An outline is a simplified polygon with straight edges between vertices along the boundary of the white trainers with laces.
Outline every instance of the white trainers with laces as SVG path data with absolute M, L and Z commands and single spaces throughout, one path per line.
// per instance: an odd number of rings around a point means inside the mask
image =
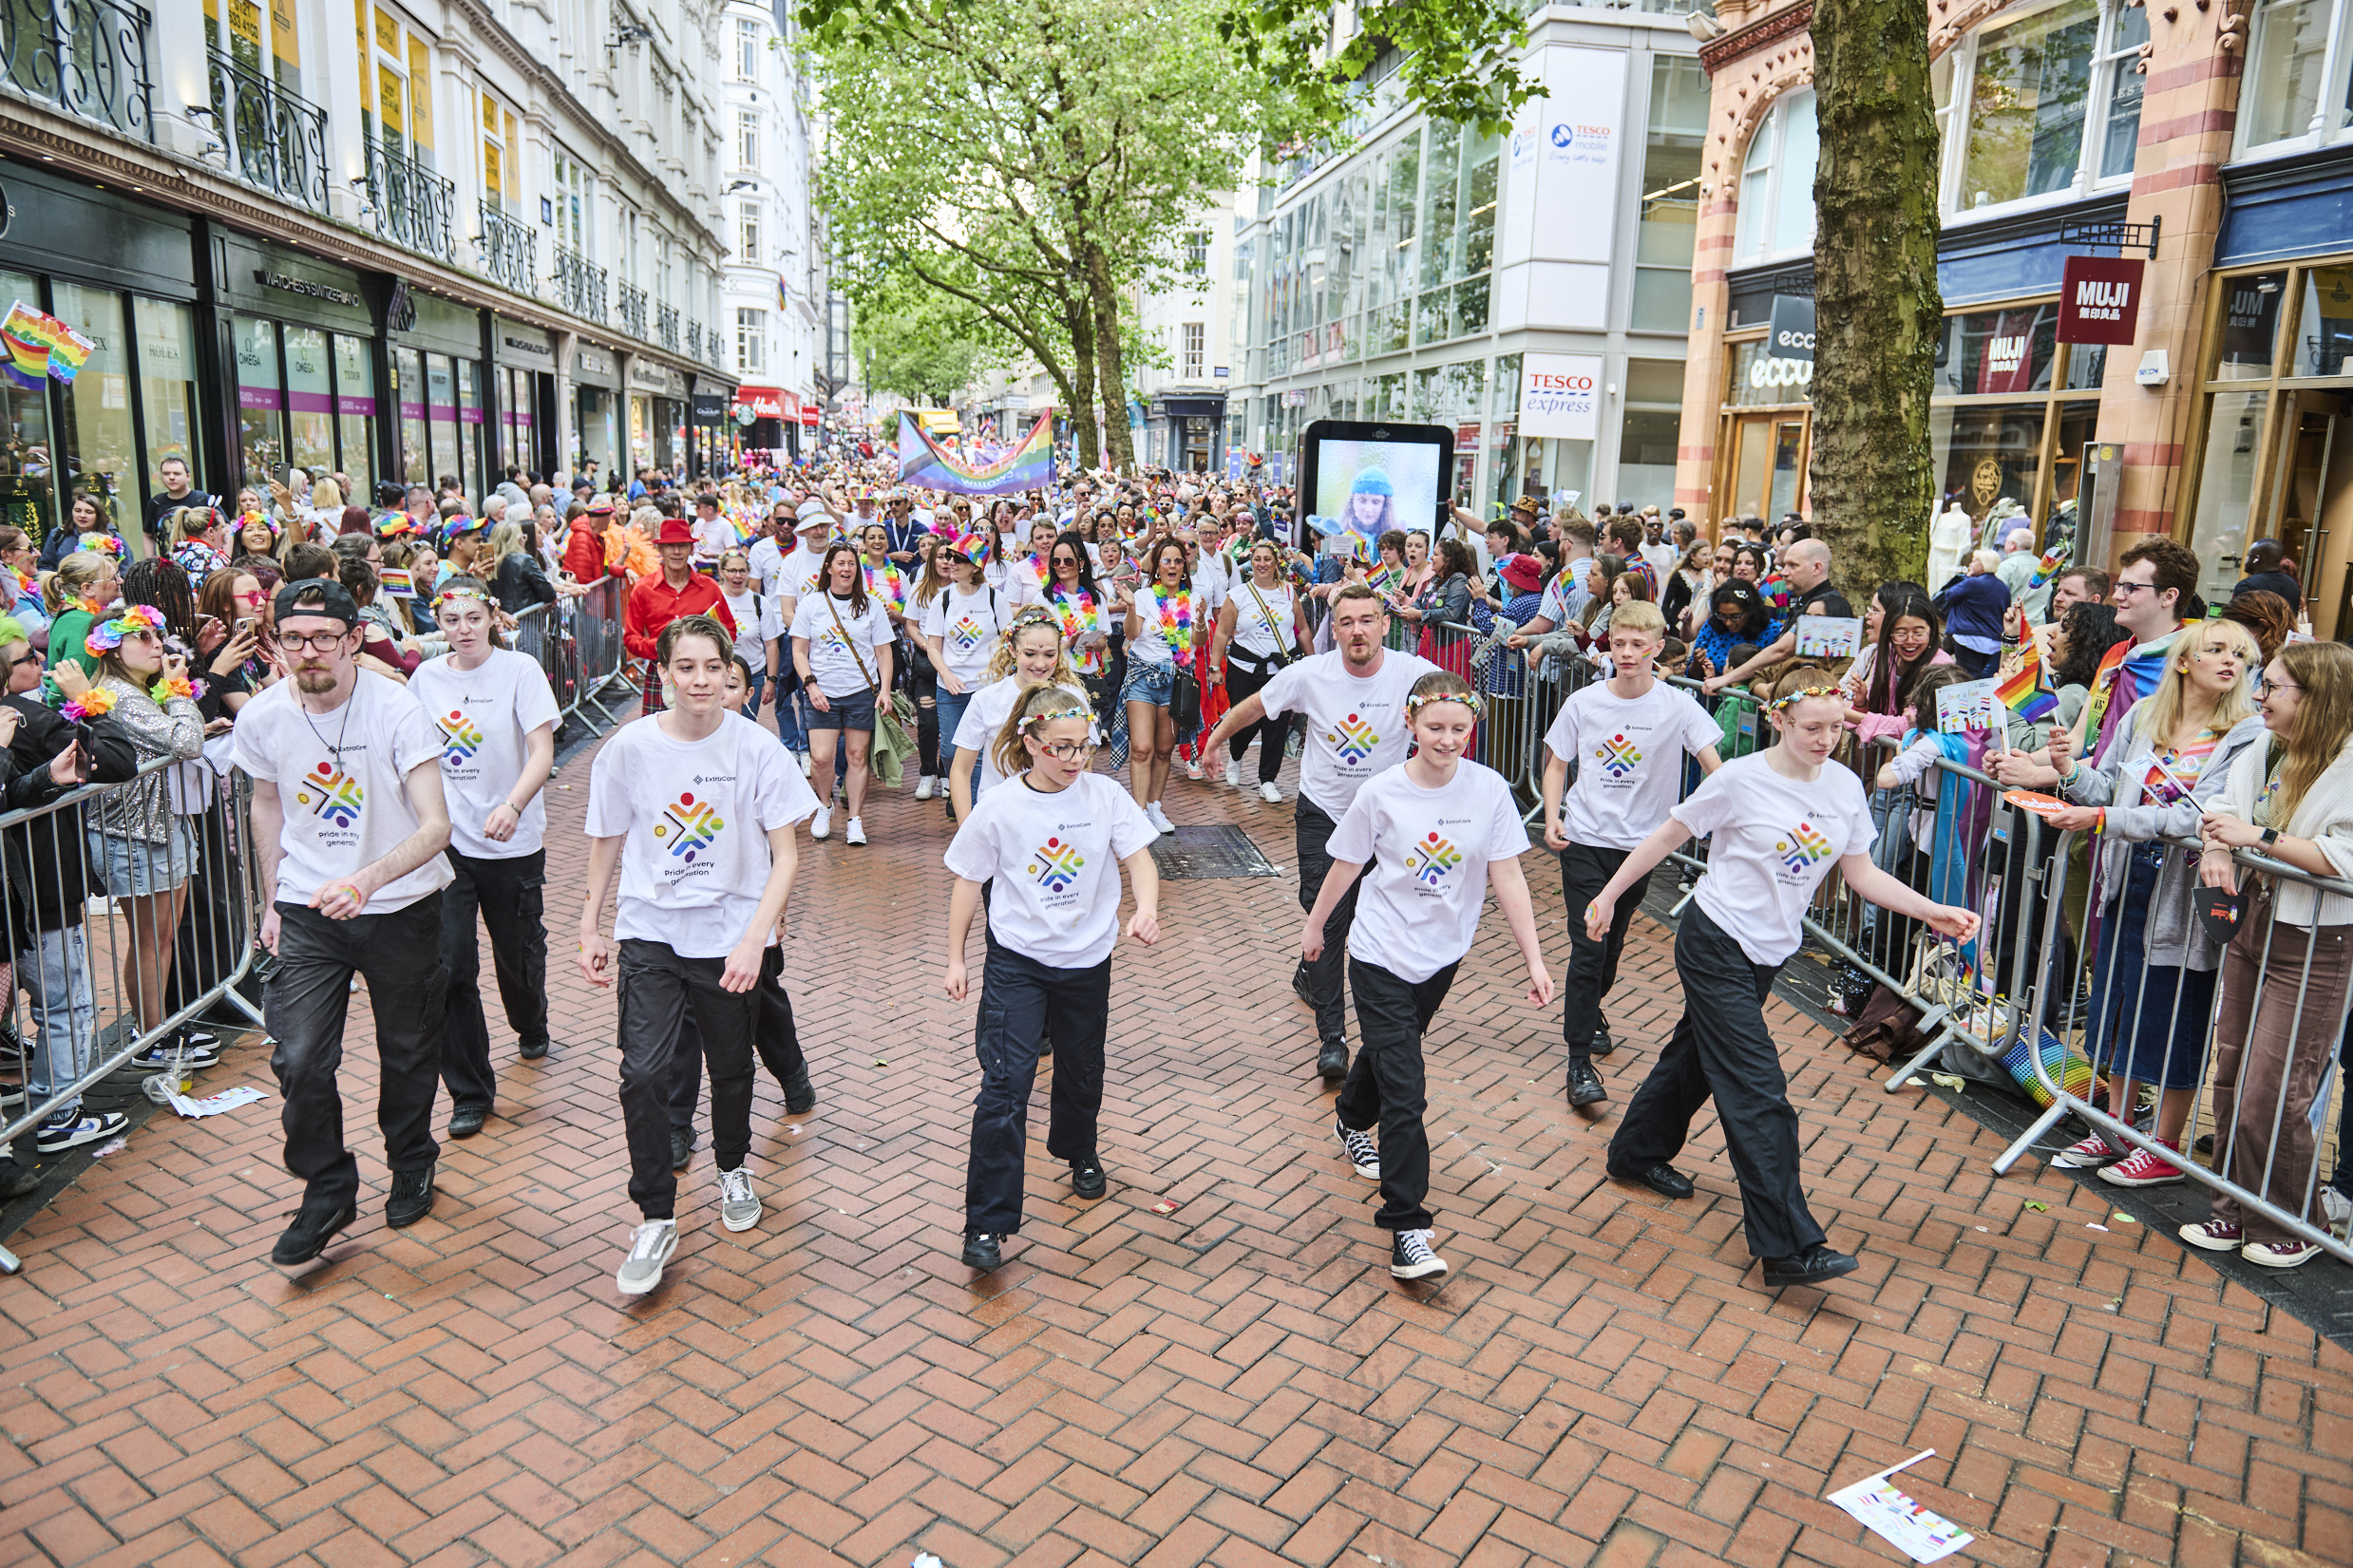
M 629 1252 L 617 1275 L 617 1287 L 623 1295 L 642 1295 L 654 1290 L 661 1280 L 666 1263 L 677 1248 L 677 1230 L 674 1219 L 648 1220 L 636 1228 Z
M 1280 803 L 1283 798 L 1279 786 L 1271 782 L 1263 782 L 1258 785 L 1258 792 L 1262 800 L 1269 803 Z
M 848 820 L 844 840 L 845 845 L 863 846 L 868 842 L 861 818 L 853 817 Z
M 719 1207 L 722 1223 L 730 1232 L 742 1232 L 754 1226 L 762 1217 L 762 1203 L 753 1188 L 748 1167 L 740 1166 L 734 1169 L 719 1173 Z
M 919 801 L 927 801 L 934 798 L 937 786 L 937 780 L 935 775 L 921 775 L 912 797 Z
M 1239 762 L 1228 760 L 1224 772 L 1224 782 L 1229 787 L 1240 787 L 1242 781 L 1242 771 Z
M 1160 802 L 1153 802 L 1148 805 L 1146 815 L 1158 832 L 1165 836 L 1174 834 L 1175 826 L 1167 817 Z
M 809 830 L 812 840 L 825 841 L 830 834 L 831 811 L 829 807 L 821 805 L 810 819 Z

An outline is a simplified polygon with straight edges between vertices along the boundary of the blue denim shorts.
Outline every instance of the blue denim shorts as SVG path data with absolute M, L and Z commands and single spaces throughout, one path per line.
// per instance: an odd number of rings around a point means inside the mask
M 1155 664 L 1131 659 L 1121 697 L 1123 702 L 1143 702 L 1166 708 L 1171 698 L 1175 668 L 1172 663 Z
M 812 703 L 807 709 L 807 728 L 811 730 L 873 730 L 875 719 L 875 700 L 871 692 L 863 691 L 847 697 L 826 696 L 828 710 L 819 711 Z
M 91 864 L 112 897 L 143 896 L 172 891 L 186 881 L 193 867 L 193 854 L 181 823 L 175 818 L 167 841 L 153 844 L 142 839 L 120 837 L 90 830 L 86 836 Z

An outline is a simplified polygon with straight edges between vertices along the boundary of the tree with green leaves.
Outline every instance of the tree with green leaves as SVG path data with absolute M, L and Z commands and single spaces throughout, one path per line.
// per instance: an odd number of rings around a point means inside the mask
M 977 309 L 946 292 L 918 285 L 878 293 L 858 312 L 852 331 L 855 344 L 872 350 L 868 377 L 871 390 L 891 391 L 917 403 L 937 406 L 950 406 L 957 393 L 987 371 L 1004 367 L 1018 357 L 1019 346 Z

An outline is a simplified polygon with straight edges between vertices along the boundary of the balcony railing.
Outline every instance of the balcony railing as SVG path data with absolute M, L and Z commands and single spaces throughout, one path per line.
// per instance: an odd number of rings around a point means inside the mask
M 554 248 L 554 286 L 556 302 L 575 314 L 600 325 L 608 321 L 606 269 L 590 264 L 576 252 L 559 246 Z
M 714 329 L 709 335 L 706 341 L 706 362 L 714 369 L 722 368 L 722 348 L 719 332 Z
M 643 289 L 623 281 L 618 288 L 618 312 L 622 326 L 635 339 L 643 340 L 647 335 L 647 294 Z
M 700 361 L 703 353 L 703 330 L 701 322 L 690 319 L 686 328 L 686 355 L 691 359 Z
M 496 204 L 485 200 L 479 204 L 480 235 L 478 244 L 487 276 L 518 293 L 536 293 L 536 231 L 503 213 Z
M 327 210 L 328 181 L 325 143 L 327 122 L 324 110 L 261 74 L 245 67 L 217 50 L 208 50 L 211 129 L 224 143 L 230 172 L 250 184 L 318 212 Z
M 656 339 L 662 346 L 674 351 L 678 350 L 680 336 L 680 314 L 676 306 L 659 305 L 655 310 Z
M 21 92 L 138 139 L 153 142 L 152 84 L 149 74 L 152 17 L 145 8 L 114 0 L 0 0 L 0 80 Z
M 450 261 L 455 260 L 455 184 L 415 161 L 385 147 L 371 137 L 367 142 L 369 203 L 376 232 L 408 248 Z

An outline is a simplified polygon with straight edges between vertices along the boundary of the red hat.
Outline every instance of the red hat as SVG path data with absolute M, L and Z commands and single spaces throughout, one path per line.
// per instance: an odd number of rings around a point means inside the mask
M 1500 574 L 1507 582 L 1526 592 L 1533 592 L 1543 583 L 1545 573 L 1545 561 L 1540 557 L 1531 554 L 1521 553 L 1506 557 L 1499 566 Z
M 662 522 L 655 542 L 658 545 L 682 544 L 693 544 L 696 541 L 692 527 L 683 519 L 666 518 Z

